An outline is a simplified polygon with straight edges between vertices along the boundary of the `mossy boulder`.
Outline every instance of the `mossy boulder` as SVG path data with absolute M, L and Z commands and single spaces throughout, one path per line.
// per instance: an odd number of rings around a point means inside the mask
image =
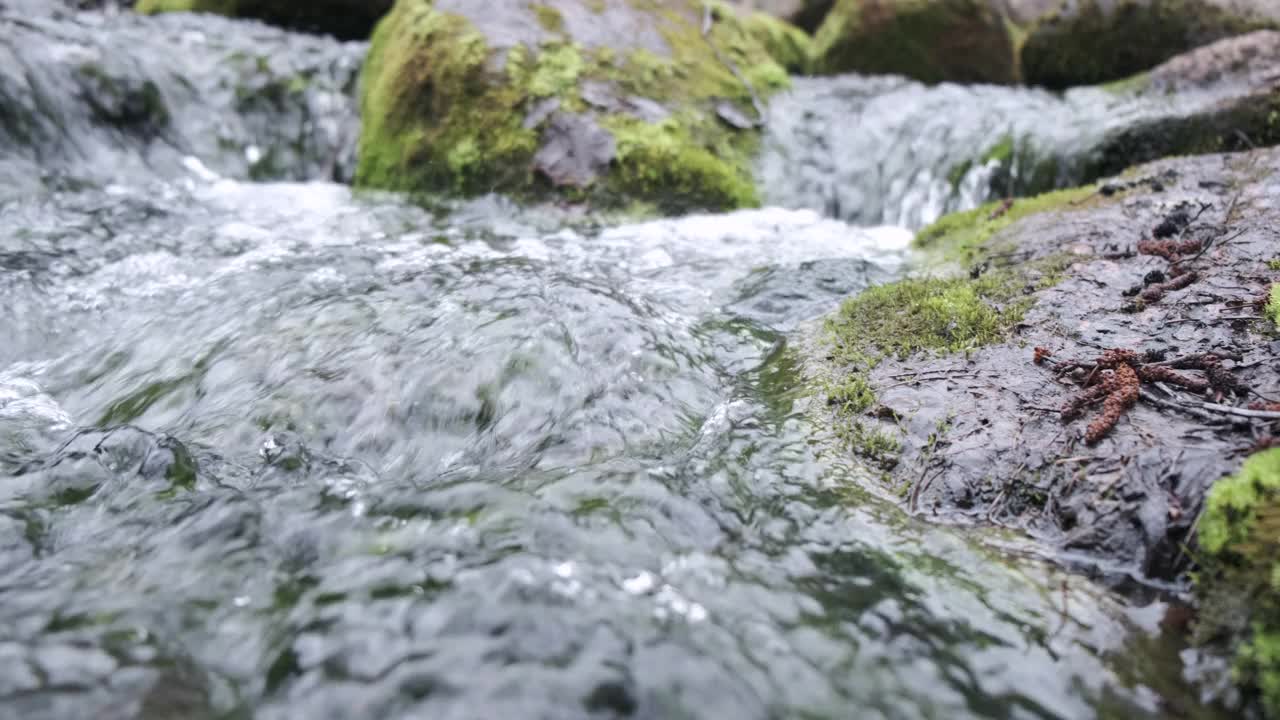
M 1019 78 L 1016 60 L 1017 31 L 1000 6 L 990 0 L 837 0 L 817 32 L 815 40 L 816 66 L 820 72 L 831 74 L 850 72 L 901 75 L 925 82 L 957 81 L 962 82 L 1015 83 Z
M 1248 458 L 1238 473 L 1218 481 L 1210 492 L 1199 528 L 1199 543 L 1204 563 L 1196 578 L 1203 606 L 1197 633 L 1202 642 L 1215 641 L 1233 650 L 1236 681 L 1259 695 L 1266 717 L 1280 718 L 1280 448 L 1259 452 Z
M 788 74 L 738 11 L 716 2 L 704 32 L 704 5 L 701 1 L 604 3 L 591 0 L 508 1 L 466 0 L 399 0 L 375 32 L 362 80 L 362 128 L 356 184 L 369 188 L 466 195 L 497 191 L 524 198 L 560 197 L 616 205 L 649 204 L 665 211 L 734 208 L 758 204 L 750 166 L 759 140 L 758 119 L 763 100 L 788 84 Z
M 390 8 L 393 0 L 138 0 L 135 9 L 144 14 L 167 12 L 200 12 L 255 19 L 292 29 L 330 34 L 343 39 L 364 39 L 368 37 L 374 25 Z
M 1108 82 L 1148 69 L 1178 54 L 1213 41 L 1259 29 L 1280 27 L 1280 4 L 1272 0 L 1060 0 L 1049 12 L 1033 13 L 1020 49 L 1021 76 L 1027 83 L 1056 88 Z M 1043 8 L 1043 0 L 1020 0 L 1037 4 L 1037 9 Z

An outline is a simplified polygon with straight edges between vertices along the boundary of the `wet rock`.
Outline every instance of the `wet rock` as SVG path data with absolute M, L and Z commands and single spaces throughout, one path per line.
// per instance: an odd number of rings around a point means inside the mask
M 26 537 L 26 529 L 23 523 L 17 519 L 0 514 L 0 572 L 9 572 L 33 557 L 32 549 Z
M 607 169 L 616 156 L 616 144 L 613 136 L 597 124 L 592 118 L 556 112 L 551 118 L 543 133 L 541 147 L 533 159 L 533 168 L 557 186 L 586 187 L 595 182 Z
M 735 207 L 757 204 L 750 170 L 755 134 L 718 122 L 715 106 L 725 102 L 752 116 L 757 104 L 787 83 L 785 70 L 740 14 L 720 6 L 705 19 L 703 3 L 684 0 L 661 12 L 628 3 L 593 4 L 584 0 L 560 0 L 551 3 L 402 0 L 378 29 L 364 76 L 363 127 L 357 183 L 366 187 L 470 194 L 499 191 L 530 197 L 562 193 L 617 202 L 645 200 L 668 210 Z
M 253 18 L 291 29 L 330 34 L 343 39 L 362 40 L 369 36 L 375 23 L 389 11 L 394 0 L 137 0 L 136 11 L 149 14 L 178 11 L 221 14 L 233 17 Z
M 1067 3 L 1057 3 L 1047 12 L 1034 12 L 1044 4 L 1033 1 L 1033 12 L 1024 12 L 1024 16 L 1033 16 L 1020 56 L 1024 80 L 1029 83 L 1057 88 L 1106 82 L 1146 70 L 1178 54 L 1214 41 L 1262 28 L 1280 28 L 1280 6 L 1269 0 L 1075 0 Z
M 64 688 L 93 686 L 107 677 L 117 666 L 115 659 L 99 649 L 75 647 L 66 645 L 50 645 L 37 648 L 32 654 L 32 658 L 43 674 L 47 685 Z
M 104 184 L 128 179 L 166 177 L 346 180 L 353 174 L 358 125 L 355 87 L 364 47 L 323 38 L 296 35 L 257 24 L 209 16 L 173 15 L 149 18 L 126 12 L 73 13 L 50 2 L 33 4 L 29 12 L 0 11 L 0 199 L 41 187 L 80 183 Z
M 1241 455 L 1275 421 L 1221 410 L 1246 403 L 1229 390 L 1142 381 L 1138 404 L 1121 412 L 1117 425 L 1087 444 L 1082 433 L 1102 408 L 1083 407 L 1079 419 L 1065 423 L 1059 409 L 1087 383 L 1095 357 L 1108 347 L 1150 350 L 1135 363 L 1164 362 L 1163 372 L 1203 378 L 1222 372 L 1260 397 L 1280 396 L 1280 359 L 1270 358 L 1270 329 L 1254 300 L 1267 285 L 1277 246 L 1280 211 L 1273 199 L 1280 184 L 1280 149 L 1166 160 L 1133 169 L 1106 196 L 1091 187 L 1013 203 L 1000 216 L 996 204 L 947 218 L 918 235 L 918 242 L 964 267 L 994 259 L 988 271 L 955 279 L 907 280 L 870 291 L 852 302 L 866 304 L 876 297 L 882 335 L 843 335 L 839 329 L 854 322 L 844 311 L 830 321 L 844 339 L 832 357 L 863 359 L 834 371 L 842 396 L 854 449 L 876 461 L 892 451 L 889 486 L 904 487 L 909 508 L 939 516 L 990 519 L 1023 529 L 1073 558 L 1108 569 L 1118 581 L 1128 572 L 1170 579 L 1188 567 L 1192 527 L 1213 481 L 1237 469 Z M 1125 291 L 1155 273 L 1172 274 L 1193 271 L 1198 279 L 1130 312 Z M 1138 241 L 1169 225 L 1196 251 L 1172 258 L 1137 252 Z M 892 407 L 900 420 L 871 413 L 877 403 Z M 1204 352 L 1221 358 L 1217 365 L 1200 364 Z M 1082 360 L 1085 369 L 1068 372 L 1067 360 Z
M 32 690 L 38 688 L 41 683 L 39 677 L 29 663 L 26 650 L 19 645 L 12 643 L 2 643 L 0 647 L 0 698 Z

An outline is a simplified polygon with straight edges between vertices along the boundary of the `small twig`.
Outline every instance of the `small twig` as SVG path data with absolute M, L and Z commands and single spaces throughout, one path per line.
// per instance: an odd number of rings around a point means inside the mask
M 1054 465 L 1060 465 L 1073 463 L 1091 462 L 1096 459 L 1092 456 L 1077 456 L 1073 457 L 1060 459 L 1054 462 Z
M 963 378 L 976 379 L 981 379 L 985 376 L 977 373 L 965 373 L 967 374 L 945 375 L 921 379 L 917 378 L 900 382 L 886 386 L 880 390 L 885 390 L 902 386 L 915 384 L 921 382 L 925 382 Z M 998 377 L 998 375 L 992 374 L 987 377 Z
M 1221 419 L 1207 412 L 1179 403 L 1164 400 L 1155 396 L 1147 390 L 1144 389 L 1140 391 L 1140 398 L 1146 401 L 1161 408 L 1180 411 L 1209 423 L 1219 424 Z
M 1225 414 L 1258 419 L 1276 420 L 1280 420 L 1280 412 L 1272 411 L 1253 410 L 1206 402 L 1199 405 L 1203 408 Z

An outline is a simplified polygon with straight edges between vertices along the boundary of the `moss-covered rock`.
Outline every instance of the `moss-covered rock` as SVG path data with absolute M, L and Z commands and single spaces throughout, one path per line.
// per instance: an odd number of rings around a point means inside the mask
M 603 4 L 584 0 L 556 0 L 540 3 L 516 0 L 498 6 L 480 0 L 400 0 L 376 30 L 363 75 L 361 141 L 357 185 L 410 192 L 446 192 L 465 195 L 498 191 L 521 197 L 557 196 L 621 205 L 644 202 L 668 211 L 741 207 L 757 204 L 750 166 L 758 143 L 757 104 L 788 83 L 787 74 L 737 11 L 715 2 L 709 29 L 703 34 L 703 3 L 692 0 L 661 4 L 641 1 Z
M 1270 0 L 1074 0 L 1059 3 L 1051 11 L 1041 14 L 1030 22 L 1020 49 L 1022 76 L 1026 82 L 1056 88 L 1107 82 L 1138 73 L 1180 53 L 1216 40 L 1258 29 L 1280 27 L 1280 4 Z
M 815 36 L 816 69 L 825 73 L 858 72 L 876 74 L 898 74 L 925 82 L 943 81 L 1013 83 L 1019 79 L 1015 55 L 1017 31 L 998 5 L 988 0 L 837 0 Z
M 1238 473 L 1217 482 L 1211 490 L 1199 528 L 1199 544 L 1205 558 L 1196 580 L 1203 604 L 1202 619 L 1197 633 L 1202 641 L 1215 641 L 1234 650 L 1234 673 L 1238 682 L 1259 694 L 1266 716 L 1280 718 L 1280 449 L 1271 449 L 1250 456 Z
M 815 51 L 812 37 L 803 30 L 782 20 L 762 12 L 756 12 L 743 17 L 746 28 L 758 41 L 762 43 L 773 59 L 789 71 L 795 73 L 809 73 L 813 67 Z
M 258 19 L 270 23 L 298 30 L 326 33 L 345 39 L 364 39 L 368 37 L 374 25 L 390 8 L 393 0 L 138 0 L 135 10 L 147 14 L 166 12 L 199 12 Z

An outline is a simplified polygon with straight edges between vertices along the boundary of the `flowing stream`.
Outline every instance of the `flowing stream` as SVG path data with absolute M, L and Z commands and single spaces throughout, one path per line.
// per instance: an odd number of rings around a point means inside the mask
M 41 12 L 28 0 L 0 13 L 0 555 L 0 717 L 7 718 L 890 718 L 1165 718 L 1172 708 L 1205 713 L 1181 682 L 1177 640 L 1160 632 L 1161 604 L 1139 609 L 1087 581 L 1026 558 L 1015 539 L 930 526 L 861 490 L 866 479 L 805 411 L 798 329 L 852 292 L 901 272 L 911 232 L 901 227 L 858 227 L 809 209 L 772 209 L 628 224 L 488 198 L 424 210 L 393 196 L 357 194 L 331 181 L 349 178 L 356 132 L 354 84 L 363 47 L 206 17 Z M 906 159 L 877 178 L 877 209 L 838 214 L 911 226 L 942 206 L 892 189 L 935 169 Z M 893 80 L 804 81 L 792 103 L 854 85 L 876 97 L 911 91 Z M 1048 101 L 1035 92 L 981 90 L 1004 99 L 1007 113 Z M 773 179 L 770 196 L 807 204 Z

